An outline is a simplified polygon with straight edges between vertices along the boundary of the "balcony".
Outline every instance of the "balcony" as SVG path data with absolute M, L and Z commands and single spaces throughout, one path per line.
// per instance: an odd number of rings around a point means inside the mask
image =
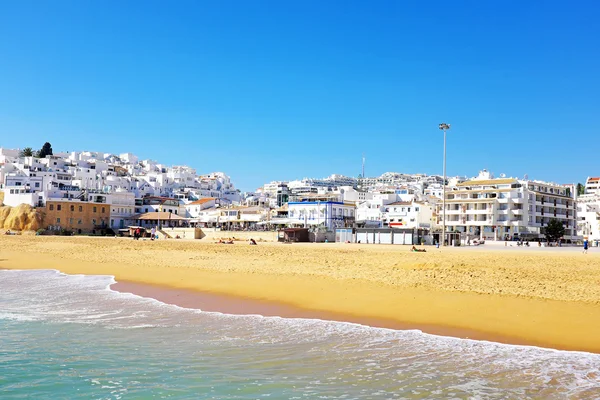
M 446 210 L 446 215 L 457 215 L 463 212 L 461 211 L 463 210 L 458 210 L 455 209 L 451 210 Z

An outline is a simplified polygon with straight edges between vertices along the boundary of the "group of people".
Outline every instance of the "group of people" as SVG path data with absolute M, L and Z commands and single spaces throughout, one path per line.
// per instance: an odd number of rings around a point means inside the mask
M 145 237 L 146 233 L 146 229 L 140 227 L 136 227 L 133 233 L 133 239 L 135 240 L 139 240 L 141 236 L 142 237 Z M 155 227 L 152 227 L 150 233 L 150 238 L 152 241 L 159 238 Z
M 233 238 L 229 238 L 225 240 L 221 238 L 215 243 L 220 244 L 234 244 L 235 237 Z M 251 245 L 257 245 L 257 242 L 252 238 L 250 238 L 248 242 Z

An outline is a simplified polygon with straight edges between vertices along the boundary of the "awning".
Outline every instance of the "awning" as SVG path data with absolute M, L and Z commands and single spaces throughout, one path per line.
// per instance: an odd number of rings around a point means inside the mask
M 177 221 L 185 220 L 187 219 L 175 214 L 167 212 L 149 212 L 132 216 L 130 219 L 137 220 L 161 220 L 166 221 L 164 220 Z

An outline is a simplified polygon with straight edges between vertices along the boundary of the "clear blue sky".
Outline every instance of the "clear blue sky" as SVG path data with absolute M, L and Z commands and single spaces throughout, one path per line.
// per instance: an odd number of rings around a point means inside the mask
M 496 173 L 562 182 L 583 181 L 587 175 L 599 175 L 597 115 L 600 109 L 600 3 L 591 1 L 279 1 L 14 1 L 0 0 L 0 147 L 39 147 L 48 140 L 56 151 L 95 150 L 118 153 L 128 151 L 169 164 L 188 164 L 202 173 L 219 170 L 228 173 L 242 190 L 253 190 L 267 181 L 326 176 L 335 173 L 358 176 L 363 152 L 367 157 L 366 175 L 373 176 L 387 171 L 442 173 L 442 136 L 437 127 L 441 121 L 453 124 L 448 139 L 448 175 L 474 175 L 484 167 Z

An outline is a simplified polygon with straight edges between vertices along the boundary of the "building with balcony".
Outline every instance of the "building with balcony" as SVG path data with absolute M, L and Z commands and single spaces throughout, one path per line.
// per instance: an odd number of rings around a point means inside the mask
M 470 238 L 479 238 L 487 240 L 511 240 L 518 238 L 525 240 L 536 240 L 544 238 L 544 227 L 554 218 L 561 222 L 565 228 L 564 239 L 568 241 L 577 238 L 574 200 L 565 186 L 540 181 L 520 180 L 515 178 L 483 179 L 476 178 L 459 184 L 446 190 L 446 225 L 448 230 L 464 233 Z M 443 222 L 443 209 L 438 212 L 439 224 Z
M 586 181 L 585 188 L 585 194 L 596 194 L 600 195 L 600 177 L 588 177 Z
M 600 241 L 600 194 L 585 194 L 577 197 L 577 235 L 583 238 L 586 238 L 595 245 Z
M 122 189 L 120 189 L 110 194 L 112 201 L 110 205 L 110 227 L 113 229 L 125 229 L 132 221 L 132 216 L 135 215 L 135 194 Z

